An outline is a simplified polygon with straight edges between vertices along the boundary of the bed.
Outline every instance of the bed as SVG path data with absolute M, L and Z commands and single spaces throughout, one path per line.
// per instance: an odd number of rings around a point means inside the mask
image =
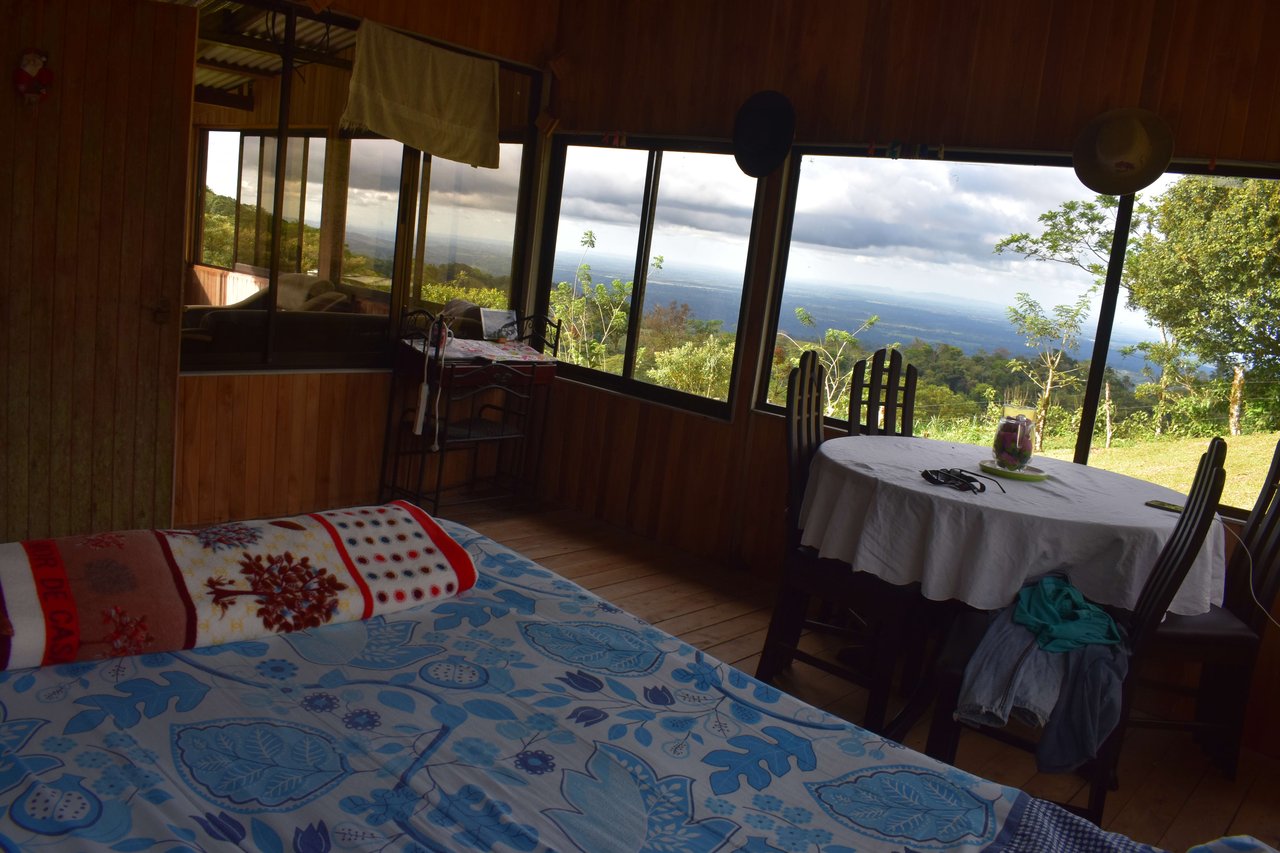
M 441 520 L 439 527 L 476 567 L 475 585 L 465 593 L 397 610 L 244 640 L 163 651 L 0 671 L 0 846 L 7 849 L 355 851 L 811 851 L 984 849 L 1042 851 L 1146 849 L 1025 794 L 942 764 L 815 709 L 694 649 L 471 529 Z

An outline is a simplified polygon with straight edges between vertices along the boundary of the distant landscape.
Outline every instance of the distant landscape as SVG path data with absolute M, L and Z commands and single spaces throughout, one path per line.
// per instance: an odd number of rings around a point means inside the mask
M 959 348 L 967 354 L 1005 350 L 1014 356 L 1027 354 L 1024 339 L 1014 330 L 1001 305 L 947 299 L 941 294 L 894 294 L 873 285 L 860 290 L 855 286 L 837 287 L 825 282 L 795 281 L 787 284 L 779 319 L 779 329 L 797 339 L 813 339 L 828 327 L 855 331 L 871 314 L 880 316 L 877 325 L 858 336 L 868 350 L 895 343 L 907 344 L 916 339 L 931 343 L 945 343 Z M 686 303 L 698 320 L 721 320 L 725 331 L 737 330 L 741 281 L 735 272 L 717 268 L 669 264 L 656 274 L 651 271 L 646 290 L 648 304 Z M 509 273 L 510 246 L 497 242 L 456 237 L 449 246 L 428 244 L 428 264 L 462 262 L 497 276 Z M 595 283 L 634 279 L 633 259 L 592 252 L 586 256 Z M 1118 372 L 1136 378 L 1144 365 L 1141 356 L 1124 356 L 1119 349 L 1140 339 L 1118 333 L 1113 335 L 1107 363 Z M 348 230 L 347 243 L 352 251 L 389 262 L 392 244 L 387 236 L 364 235 Z M 582 255 L 576 252 L 556 254 L 553 282 L 571 281 Z M 796 318 L 795 307 L 804 307 L 815 318 L 817 329 L 806 329 Z M 1085 334 L 1075 358 L 1091 358 L 1093 337 Z
M 829 327 L 855 331 L 869 315 L 879 315 L 877 325 L 858 336 L 868 350 L 894 343 L 909 343 L 917 338 L 929 343 L 945 343 L 959 348 L 969 355 L 1003 349 L 1014 355 L 1025 355 L 1025 342 L 1009 322 L 1003 307 L 986 303 L 967 303 L 937 295 L 887 293 L 882 289 L 832 286 L 829 282 L 788 282 L 779 319 L 780 330 L 798 339 L 813 338 Z M 721 319 L 727 332 L 737 328 L 741 283 L 732 272 L 711 268 L 679 268 L 671 264 L 647 280 L 648 304 L 687 303 L 699 319 Z M 588 258 L 595 283 L 634 278 L 630 259 L 592 255 Z M 1125 357 L 1118 349 L 1137 340 L 1114 334 L 1108 362 L 1118 372 L 1135 375 L 1144 367 L 1141 356 Z M 560 254 L 555 260 L 554 281 L 571 281 L 580 256 Z M 795 307 L 802 306 L 815 318 L 817 329 L 806 329 L 796 318 Z M 1083 336 L 1077 358 L 1086 359 L 1092 355 L 1093 336 Z

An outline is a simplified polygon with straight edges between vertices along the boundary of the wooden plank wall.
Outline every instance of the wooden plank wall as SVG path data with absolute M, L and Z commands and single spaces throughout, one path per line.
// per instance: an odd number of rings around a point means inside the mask
M 452 0 L 448 2 L 406 3 L 401 0 L 336 0 L 330 8 L 334 11 L 431 36 L 445 42 L 516 62 L 539 67 L 546 65 L 555 47 L 560 19 L 561 0 Z
M 281 516 L 327 508 L 372 503 L 376 498 L 389 379 L 385 372 L 194 374 L 180 376 L 178 392 L 177 484 L 173 523 L 186 526 L 236 519 Z
M 290 110 L 290 126 L 302 129 L 326 129 L 331 136 L 338 133 L 338 121 L 345 106 L 350 73 L 344 69 L 323 65 L 311 64 L 303 67 L 295 75 L 291 89 Z M 254 83 L 254 110 L 247 111 L 198 103 L 194 105 L 193 122 L 196 127 L 229 127 L 241 129 L 276 129 L 278 125 L 279 79 L 260 79 Z
M 337 136 L 341 117 L 346 105 L 350 72 L 344 69 L 318 64 L 309 64 L 299 68 L 291 87 L 290 110 L 290 126 L 299 129 L 325 129 L 329 137 Z M 198 103 L 194 104 L 193 123 L 196 127 L 274 130 L 278 127 L 279 79 L 255 80 L 253 110 L 244 110 Z M 499 69 L 499 128 L 505 132 L 521 133 L 527 124 L 528 100 L 531 95 L 528 76 L 506 69 Z M 349 60 L 353 50 L 345 55 Z
M 556 84 L 553 106 L 564 130 L 730 137 L 735 108 L 755 91 L 770 88 L 785 92 L 796 106 L 798 142 L 903 144 L 909 152 L 914 144 L 1067 152 L 1077 131 L 1092 117 L 1110 108 L 1141 105 L 1162 115 L 1175 131 L 1175 157 L 1280 162 L 1280 112 L 1272 109 L 1280 67 L 1280 53 L 1263 49 L 1262 34 L 1280 27 L 1280 5 L 1264 0 L 1243 0 L 1226 5 L 1210 0 L 1043 0 L 974 0 L 962 3 L 935 0 L 745 0 L 693 3 L 678 0 L 562 0 L 555 59 Z
M 0 402 L 0 535 L 5 541 L 94 530 L 165 525 L 170 519 L 173 472 L 173 407 L 177 370 L 177 314 L 183 278 L 182 238 L 196 19 L 194 10 L 138 0 L 43 0 L 37 3 L 0 0 L 0 53 L 12 63 L 32 45 L 48 52 L 54 79 L 51 94 L 37 105 L 24 105 L 11 89 L 0 101 Z
M 765 414 L 751 419 L 750 438 L 744 442 L 733 424 L 560 379 L 556 380 L 548 424 L 548 433 L 539 467 L 540 495 L 557 504 L 582 510 L 609 524 L 629 529 L 686 552 L 737 565 L 758 577 L 770 577 L 780 563 L 784 526 L 785 467 L 782 418 Z

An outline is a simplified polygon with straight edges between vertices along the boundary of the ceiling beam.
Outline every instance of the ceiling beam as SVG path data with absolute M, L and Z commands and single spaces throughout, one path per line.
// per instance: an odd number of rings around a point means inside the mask
M 230 62 L 200 57 L 196 58 L 196 66 L 257 79 L 274 79 L 278 77 L 278 73 L 267 69 L 253 68 Z
M 194 100 L 199 103 L 251 112 L 254 108 L 254 97 L 251 91 L 247 94 L 237 93 L 206 86 L 198 85 L 194 87 Z
M 223 8 L 202 14 L 200 21 L 200 32 L 218 32 L 231 34 L 246 32 L 249 28 L 267 15 L 267 10 L 250 6 L 242 6 L 237 9 Z
M 261 53 L 278 56 L 283 53 L 283 46 L 272 41 L 236 33 L 227 33 L 219 31 L 202 29 L 199 35 L 200 40 L 249 50 Z M 295 62 L 327 65 L 351 71 L 353 62 L 325 53 L 294 46 L 293 51 Z
M 282 14 L 291 12 L 299 17 L 346 29 L 360 29 L 360 19 L 326 10 L 322 12 L 315 12 L 304 3 L 294 3 L 288 0 L 241 0 L 241 8 L 233 13 L 226 10 L 205 15 L 201 22 L 201 28 L 218 28 L 225 32 L 243 32 L 270 12 Z

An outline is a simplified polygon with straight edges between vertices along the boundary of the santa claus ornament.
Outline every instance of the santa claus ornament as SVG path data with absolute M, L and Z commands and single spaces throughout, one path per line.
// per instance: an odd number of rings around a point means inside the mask
M 48 56 L 44 51 L 32 48 L 24 52 L 14 73 L 15 88 L 27 104 L 34 104 L 47 97 L 53 81 L 53 74 L 47 66 Z

